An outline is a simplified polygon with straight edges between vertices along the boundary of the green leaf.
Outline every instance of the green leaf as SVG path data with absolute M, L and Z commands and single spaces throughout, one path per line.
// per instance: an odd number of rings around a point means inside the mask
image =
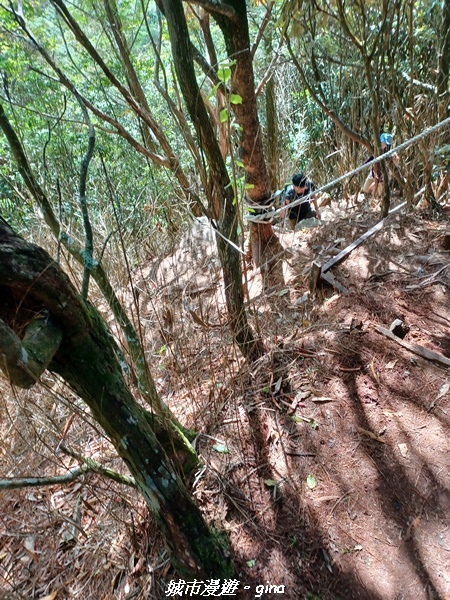
M 229 451 L 228 447 L 224 444 L 216 444 L 212 447 L 216 452 L 221 453 L 228 454 L 229 452 Z
M 230 96 L 230 100 L 231 104 L 237 105 L 238 104 L 242 104 L 242 97 L 238 94 L 231 94 Z
M 249 567 L 251 567 L 255 566 L 256 562 L 256 559 L 252 559 L 248 561 L 246 561 L 246 565 Z
M 314 475 L 313 474 L 309 474 L 306 481 L 308 486 L 310 489 L 314 489 L 316 486 L 316 479 Z
M 228 119 L 228 110 L 225 108 L 220 111 L 220 122 L 223 123 L 227 121 Z
M 270 479 L 265 479 L 264 482 L 267 487 L 275 487 L 278 483 L 277 481 Z
M 254 187 L 254 184 L 246 183 L 244 186 L 245 189 L 254 189 L 255 185 Z
M 292 415 L 290 418 L 292 421 L 297 423 L 301 422 L 305 422 L 309 423 L 311 419 L 296 415 Z
M 235 164 L 240 167 L 243 168 L 244 166 L 243 162 L 241 160 L 237 159 L 235 159 Z
M 221 81 L 225 83 L 231 78 L 231 69 L 228 67 L 223 67 L 218 70 L 217 75 L 220 80 Z

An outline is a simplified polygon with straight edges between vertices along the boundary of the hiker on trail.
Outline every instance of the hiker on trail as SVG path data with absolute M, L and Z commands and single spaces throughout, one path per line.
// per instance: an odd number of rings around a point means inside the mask
M 383 196 L 383 178 L 381 170 L 380 163 L 377 163 L 372 166 L 364 184 L 363 191 L 365 194 L 369 194 L 376 198 Z M 384 153 L 390 150 L 393 142 L 393 136 L 389 133 L 382 133 L 380 136 L 381 148 L 383 153 Z M 372 154 L 364 164 L 371 162 L 375 158 Z M 393 158 L 395 161 L 395 156 Z
M 312 195 L 309 200 L 287 209 L 288 217 L 293 230 L 300 221 L 314 217 L 320 219 L 320 213 L 315 195 Z M 313 183 L 301 172 L 296 174 L 292 178 L 292 185 L 289 186 L 286 192 L 285 199 L 285 204 L 289 204 L 298 199 L 308 195 L 316 189 Z M 312 201 L 314 205 L 315 211 L 311 209 L 310 201 Z

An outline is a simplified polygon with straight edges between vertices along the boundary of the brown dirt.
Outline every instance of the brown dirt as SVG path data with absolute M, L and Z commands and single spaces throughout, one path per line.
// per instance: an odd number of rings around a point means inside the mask
M 139 284 L 140 316 L 148 341 L 149 355 L 158 389 L 180 419 L 200 432 L 195 445 L 205 463 L 190 483 L 206 519 L 229 533 L 239 584 L 238 598 L 421 600 L 450 599 L 450 369 L 424 358 L 377 332 L 375 326 L 387 327 L 398 318 L 409 328 L 404 342 L 415 343 L 450 358 L 449 253 L 441 248 L 442 235 L 448 228 L 448 208 L 440 216 L 402 213 L 389 218 L 383 229 L 362 244 L 331 272 L 350 292 L 344 296 L 326 285 L 307 297 L 311 260 L 325 261 L 374 225 L 379 214 L 368 206 L 325 208 L 323 226 L 300 232 L 280 232 L 281 243 L 289 250 L 284 284 L 262 293 L 259 274 L 248 271 L 249 313 L 253 326 L 262 335 L 268 353 L 255 364 L 246 364 L 229 339 L 223 295 L 215 266 L 204 261 L 162 285 L 161 274 L 172 273 L 171 262 L 141 270 Z M 1 493 L 0 589 L 26 598 L 141 599 L 167 597 L 164 592 L 175 576 L 145 506 L 134 492 L 93 475 L 69 485 Z M 108 442 L 90 425 L 81 403 L 68 427 L 74 399 L 51 377 L 38 397 L 31 392 L 3 398 L 2 476 L 45 472 L 54 473 L 73 464 L 56 449 L 65 426 L 65 443 L 119 470 L 121 466 Z M 63 537 L 79 504 L 82 530 L 75 541 Z M 176 265 L 191 260 L 185 250 L 175 256 Z M 265 591 L 257 586 L 284 586 Z

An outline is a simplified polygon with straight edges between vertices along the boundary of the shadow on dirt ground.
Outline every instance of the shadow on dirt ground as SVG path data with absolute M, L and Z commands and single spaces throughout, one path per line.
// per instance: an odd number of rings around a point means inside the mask
M 213 468 L 198 484 L 197 492 L 222 489 L 226 499 L 218 503 L 222 521 L 230 531 L 242 582 L 251 587 L 242 597 L 254 597 L 257 584 L 285 585 L 285 598 L 319 598 L 422 599 L 450 597 L 449 390 L 449 369 L 406 349 L 376 331 L 377 325 L 387 328 L 396 319 L 401 319 L 407 330 L 405 341 L 449 357 L 448 252 L 442 252 L 437 241 L 446 224 L 443 218 L 430 222 L 417 215 L 396 215 L 378 234 L 354 251 L 333 271 L 336 277 L 350 292 L 343 296 L 331 288 L 321 288 L 308 297 L 308 268 L 314 256 L 324 262 L 330 249 L 338 251 L 376 223 L 376 213 L 367 213 L 309 231 L 281 236 L 284 244 L 293 254 L 286 274 L 287 290 L 279 289 L 271 299 L 255 293 L 254 315 L 272 341 L 265 361 L 239 373 L 239 379 L 225 383 L 233 400 L 211 419 L 210 434 L 226 442 L 228 454 L 215 453 L 211 441 L 203 450 Z M 272 591 L 261 597 L 273 597 Z
M 254 364 L 246 364 L 232 343 L 228 329 L 224 297 L 214 252 L 198 252 L 199 240 L 195 239 L 196 259 L 185 242 L 173 256 L 141 270 L 137 278 L 141 323 L 158 389 L 182 422 L 200 432 L 195 444 L 204 464 L 191 480 L 192 490 L 207 520 L 228 533 L 236 566 L 235 581 L 219 582 L 215 596 L 315 600 L 445 600 L 450 598 L 450 372 L 420 348 L 450 358 L 449 253 L 440 247 L 442 232 L 448 229 L 448 212 L 437 218 L 401 213 L 391 217 L 379 231 L 332 269 L 334 277 L 349 291 L 345 295 L 326 285 L 309 292 L 309 275 L 312 259 L 324 263 L 369 229 L 379 218 L 369 207 L 336 207 L 325 212 L 322 226 L 301 232 L 279 232 L 281 244 L 288 250 L 282 287 L 263 292 L 258 272 L 248 271 L 248 310 L 252 325 L 264 340 L 268 353 Z M 147 510 L 135 493 L 96 476 L 52 491 L 4 495 L 2 499 L 2 549 L 0 553 L 0 583 L 14 581 L 17 597 L 136 599 L 164 598 L 175 576 Z M 4 457 L 24 456 L 15 466 L 29 465 L 27 451 L 39 449 L 40 465 L 57 464 L 45 448 L 58 446 L 62 428 L 68 445 L 120 468 L 108 443 L 92 429 L 81 405 L 69 428 L 70 409 L 42 391 L 41 398 L 4 399 L 6 419 L 3 424 Z M 79 501 L 82 507 L 82 536 L 70 544 L 61 537 Z M 407 347 L 379 332 L 378 327 L 388 328 L 396 318 L 403 322 Z M 44 413 L 53 418 L 53 437 L 41 438 L 39 420 Z M 60 396 L 70 393 L 49 382 Z

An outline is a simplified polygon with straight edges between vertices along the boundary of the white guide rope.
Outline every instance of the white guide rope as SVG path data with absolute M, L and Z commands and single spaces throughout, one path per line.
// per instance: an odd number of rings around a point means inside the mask
M 272 221 L 273 217 L 285 210 L 308 201 L 311 196 L 322 192 L 334 186 L 341 181 L 360 172 L 365 169 L 389 157 L 394 155 L 408 147 L 414 143 L 436 131 L 446 125 L 450 125 L 450 116 L 448 118 L 435 125 L 425 129 L 419 134 L 400 144 L 393 149 L 385 153 L 341 176 L 310 193 L 278 209 L 269 211 L 269 213 L 257 215 L 246 215 L 245 219 L 250 222 L 259 223 L 267 223 Z M 269 206 L 254 204 L 250 207 L 259 210 L 271 207 Z

